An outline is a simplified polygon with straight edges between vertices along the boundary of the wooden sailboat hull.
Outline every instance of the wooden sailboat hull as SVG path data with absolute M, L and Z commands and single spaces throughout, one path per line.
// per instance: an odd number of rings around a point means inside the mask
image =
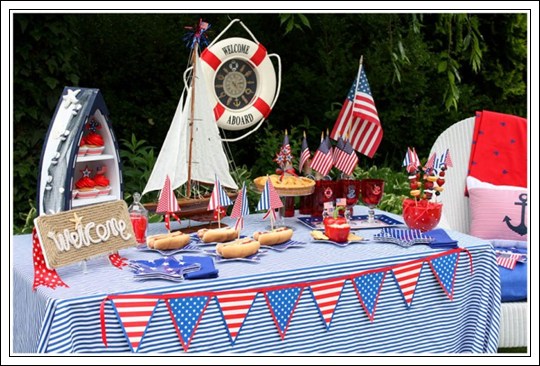
M 208 211 L 207 209 L 210 198 L 210 195 L 199 198 L 182 198 L 177 200 L 181 210 L 174 213 L 182 219 L 188 219 L 208 223 L 203 227 L 218 227 L 213 217 L 213 211 Z M 143 206 L 151 213 L 155 213 L 157 207 L 157 203 L 147 203 Z M 237 193 L 227 193 L 231 200 L 235 200 L 237 196 Z M 196 228 L 201 228 L 204 226 L 199 226 Z M 222 226 L 226 226 L 223 223 Z

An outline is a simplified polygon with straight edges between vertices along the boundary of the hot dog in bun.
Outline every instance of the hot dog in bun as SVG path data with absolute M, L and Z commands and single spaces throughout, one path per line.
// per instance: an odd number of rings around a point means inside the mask
M 190 241 L 190 236 L 181 232 L 171 232 L 173 233 L 164 234 L 149 236 L 147 239 L 147 245 L 149 248 L 161 250 L 180 249 L 186 246 Z
M 260 247 L 260 243 L 252 238 L 242 238 L 231 242 L 225 243 L 220 243 L 216 245 L 216 252 L 224 258 L 244 258 L 257 253 Z
M 258 241 L 262 245 L 269 246 L 283 243 L 291 239 L 293 234 L 293 229 L 282 227 L 284 228 L 278 228 L 272 231 L 264 231 L 262 232 L 258 231 L 253 234 L 253 238 Z
M 239 235 L 239 231 L 232 228 L 226 227 L 227 228 L 211 229 L 200 229 L 197 233 L 198 237 L 205 243 L 218 242 L 222 243 L 223 242 L 227 242 L 236 239 Z

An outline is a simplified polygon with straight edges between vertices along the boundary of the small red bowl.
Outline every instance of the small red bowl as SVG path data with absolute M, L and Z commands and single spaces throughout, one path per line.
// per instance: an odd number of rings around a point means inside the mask
M 418 229 L 424 232 L 434 229 L 438 224 L 441 218 L 442 210 L 442 203 L 431 202 L 424 200 L 405 199 L 403 202 L 403 218 L 408 227 L 412 229 Z

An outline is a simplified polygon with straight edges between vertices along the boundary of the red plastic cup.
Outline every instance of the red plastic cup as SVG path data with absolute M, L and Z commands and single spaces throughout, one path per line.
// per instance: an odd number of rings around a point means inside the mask
M 295 197 L 293 196 L 289 196 L 285 197 L 285 202 L 284 207 L 285 205 L 284 217 L 294 217 L 295 213 Z

